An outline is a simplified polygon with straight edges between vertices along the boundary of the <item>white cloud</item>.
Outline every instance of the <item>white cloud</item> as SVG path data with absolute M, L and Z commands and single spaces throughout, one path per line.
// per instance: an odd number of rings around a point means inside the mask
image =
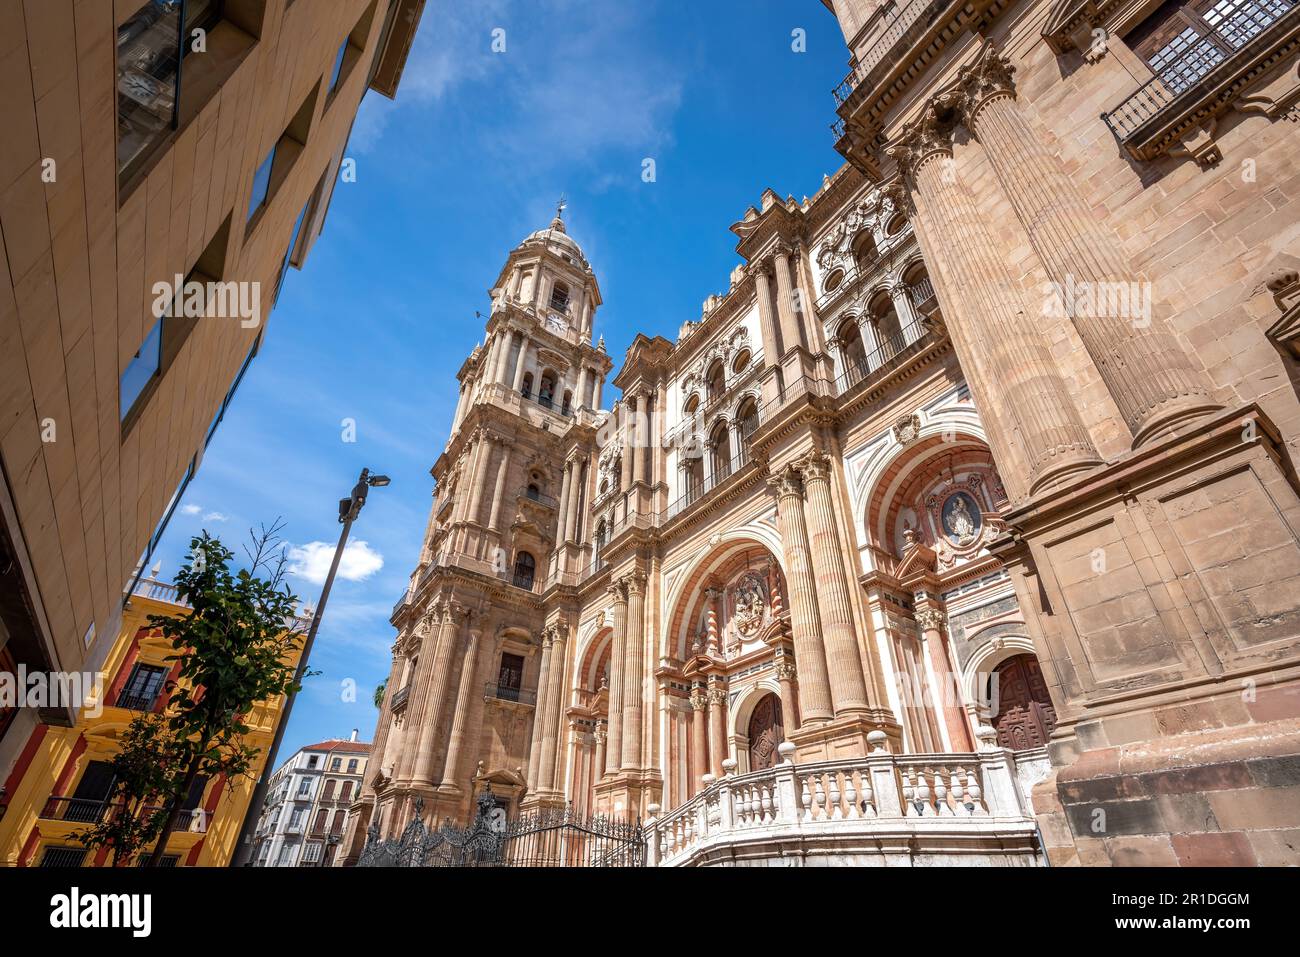
M 299 546 L 292 546 L 289 550 L 289 572 L 313 584 L 320 585 L 324 582 L 334 555 L 335 544 L 316 541 Z M 362 539 L 349 543 L 345 548 L 337 573 L 338 577 L 350 581 L 365 580 L 382 569 L 384 562 L 383 556 Z
M 228 521 L 228 516 L 218 511 L 212 511 L 205 513 L 202 517 L 202 521 L 219 522 L 224 522 Z
M 195 504 L 186 504 L 181 506 L 180 512 L 185 515 L 195 515 L 199 514 L 203 511 L 202 506 Z

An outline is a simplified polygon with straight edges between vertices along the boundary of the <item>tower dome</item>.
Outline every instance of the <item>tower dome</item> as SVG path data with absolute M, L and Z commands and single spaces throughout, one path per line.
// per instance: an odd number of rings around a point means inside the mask
M 586 265 L 586 259 L 579 244 L 568 234 L 562 216 L 565 204 L 562 199 L 557 206 L 556 214 L 548 228 L 531 233 L 521 244 L 521 248 L 534 244 L 546 244 L 568 253 L 575 257 L 582 264 Z

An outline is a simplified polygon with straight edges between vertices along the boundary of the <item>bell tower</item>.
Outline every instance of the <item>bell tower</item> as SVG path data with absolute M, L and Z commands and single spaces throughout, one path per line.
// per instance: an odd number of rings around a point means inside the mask
M 546 593 L 576 568 L 588 536 L 586 516 L 602 386 L 613 364 L 602 346 L 591 345 L 592 320 L 602 300 L 596 278 L 578 243 L 567 234 L 561 202 L 550 226 L 529 235 L 509 255 L 491 289 L 485 340 L 472 351 L 459 370 L 460 394 L 447 445 L 431 470 L 437 485 L 420 557 L 391 622 L 400 630 L 394 656 L 391 713 L 376 792 L 385 811 L 386 830 L 409 822 L 420 798 L 436 819 L 467 815 L 478 782 L 490 780 L 498 798 L 516 801 L 547 787 L 525 787 L 539 773 L 529 755 L 544 733 L 525 692 L 537 687 L 546 660 L 544 634 L 554 641 L 567 617 L 546 602 Z

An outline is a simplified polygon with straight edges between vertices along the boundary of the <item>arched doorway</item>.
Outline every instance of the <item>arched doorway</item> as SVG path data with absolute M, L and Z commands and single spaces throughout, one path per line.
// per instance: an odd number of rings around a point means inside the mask
M 999 745 L 1014 750 L 1024 750 L 1046 746 L 1055 722 L 1055 712 L 1037 659 L 1031 654 L 1020 654 L 1007 659 L 996 668 L 991 678 L 990 695 L 996 695 L 996 711 L 992 721 Z
M 749 745 L 749 771 L 757 771 L 774 767 L 778 760 L 777 746 L 784 741 L 781 702 L 775 693 L 767 693 L 755 706 L 749 721 L 747 734 Z

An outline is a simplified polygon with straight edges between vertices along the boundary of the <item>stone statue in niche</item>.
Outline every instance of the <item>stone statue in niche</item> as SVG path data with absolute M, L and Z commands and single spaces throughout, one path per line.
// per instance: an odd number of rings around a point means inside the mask
M 954 492 L 944 503 L 941 513 L 942 528 L 946 536 L 958 547 L 967 545 L 974 541 L 980 529 L 981 517 L 979 506 L 967 492 Z
M 749 638 L 756 634 L 761 626 L 766 605 L 762 581 L 758 575 L 750 573 L 744 576 L 738 583 L 733 594 L 734 606 L 734 620 L 738 633 L 745 638 Z

